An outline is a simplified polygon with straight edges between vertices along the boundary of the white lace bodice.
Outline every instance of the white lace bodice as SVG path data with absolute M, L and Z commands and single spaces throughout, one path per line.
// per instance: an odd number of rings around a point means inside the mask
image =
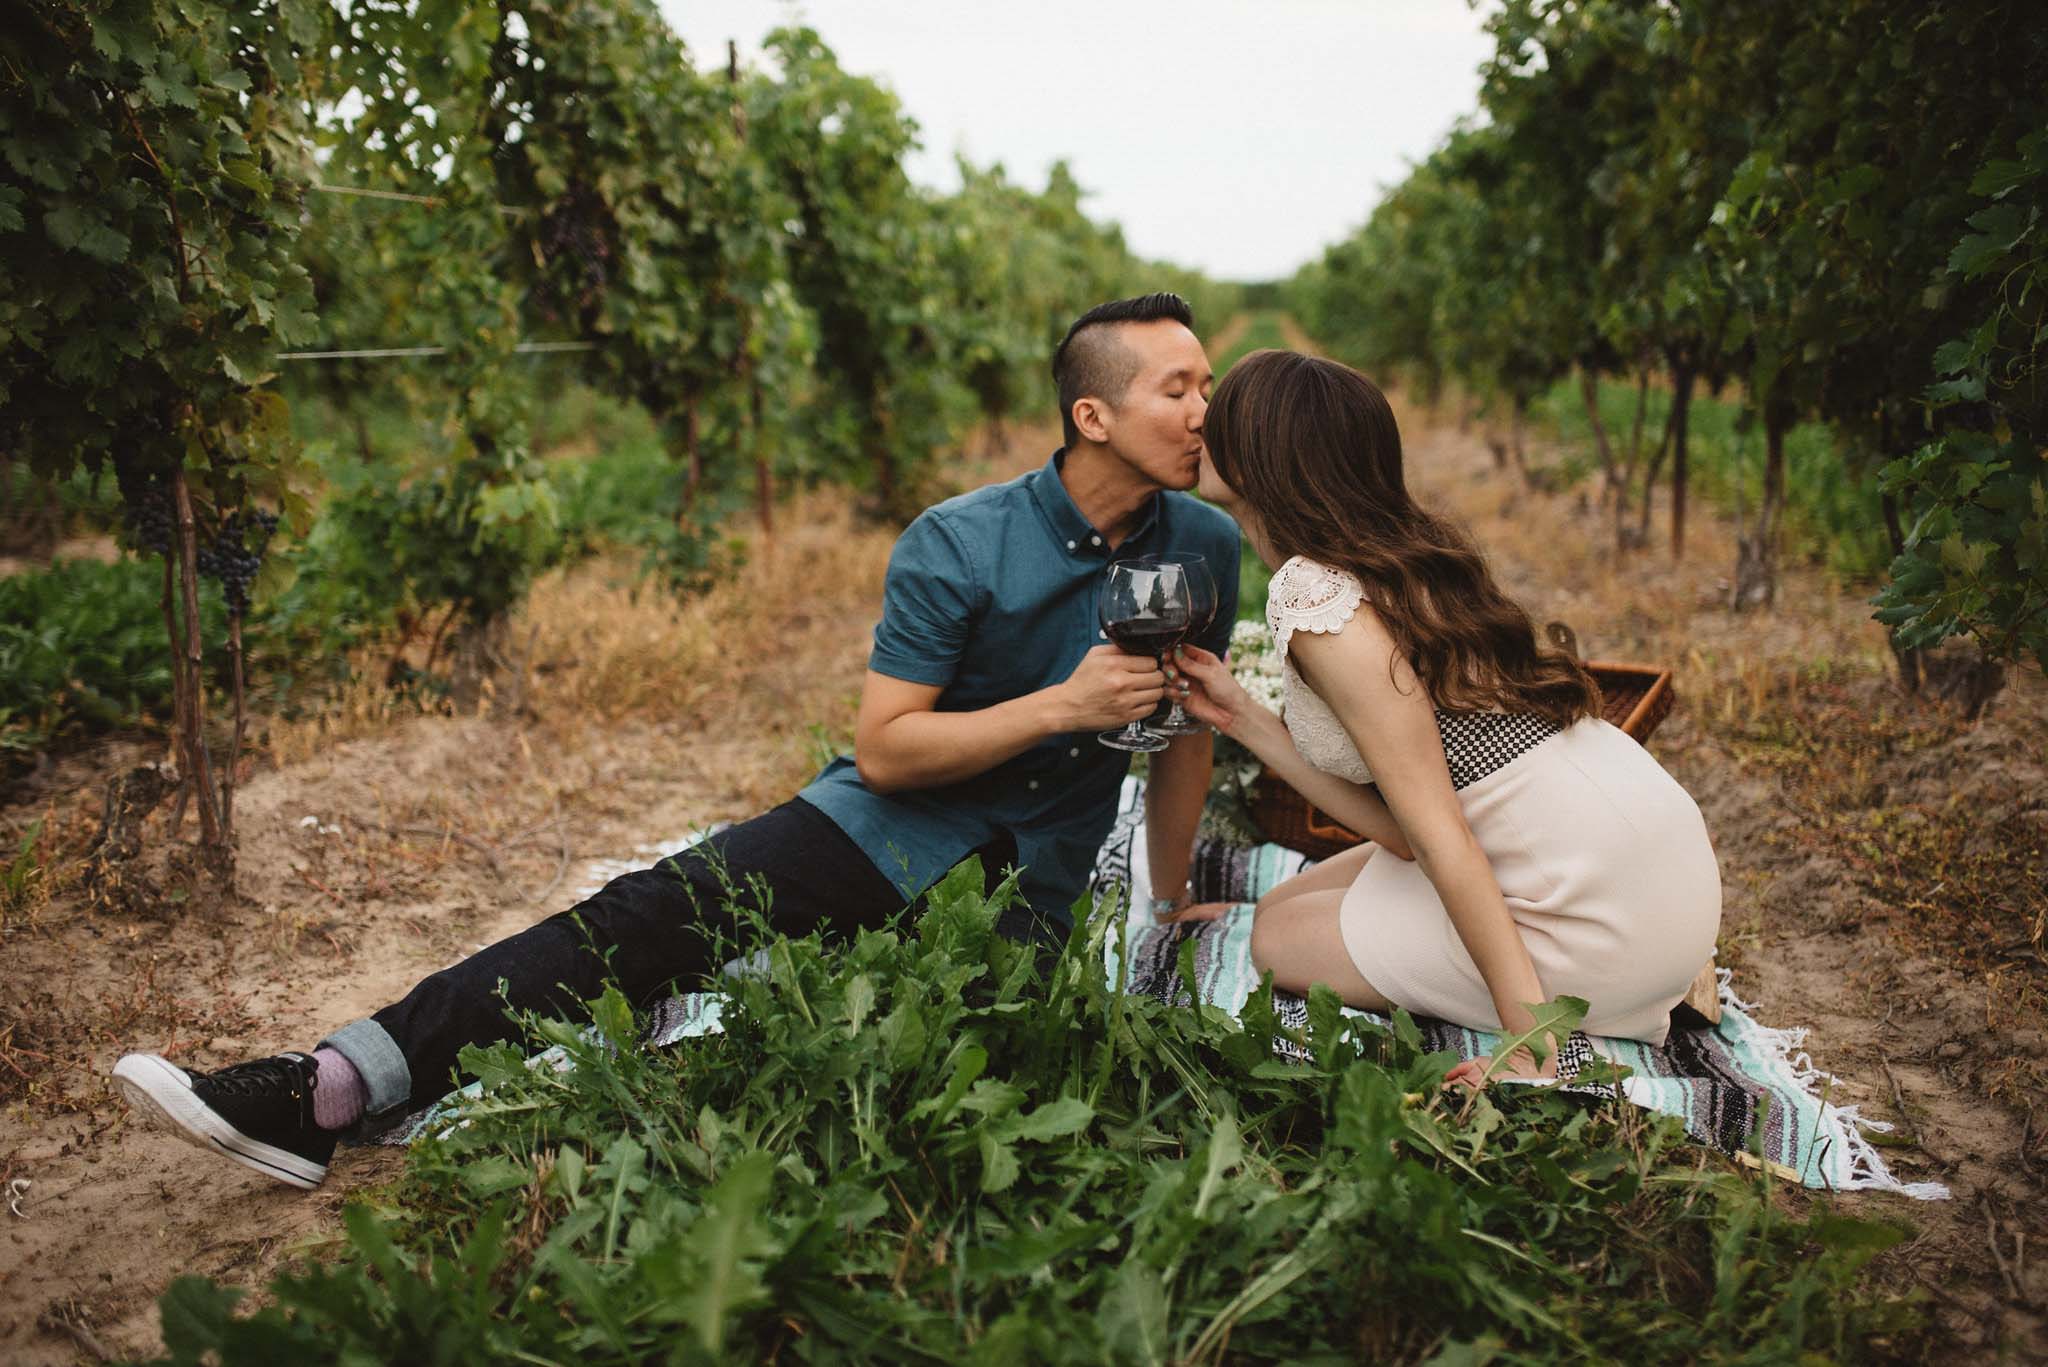
M 1284 563 L 1270 580 L 1266 618 L 1282 663 L 1284 721 L 1300 754 L 1317 768 L 1360 785 L 1372 782 L 1370 773 L 1342 725 L 1326 703 L 1304 683 L 1293 664 L 1287 646 L 1296 629 L 1327 633 L 1342 631 L 1366 596 L 1356 576 L 1297 555 Z
M 1282 661 L 1284 721 L 1300 754 L 1317 768 L 1360 785 L 1373 782 L 1367 766 L 1331 708 L 1299 677 L 1287 649 L 1294 631 L 1341 632 L 1366 597 L 1362 584 L 1350 573 L 1296 555 L 1281 566 L 1269 585 L 1266 619 Z M 1454 789 L 1462 790 L 1506 766 L 1560 731 L 1556 723 L 1532 714 L 1492 712 L 1451 713 L 1438 708 L 1437 723 Z

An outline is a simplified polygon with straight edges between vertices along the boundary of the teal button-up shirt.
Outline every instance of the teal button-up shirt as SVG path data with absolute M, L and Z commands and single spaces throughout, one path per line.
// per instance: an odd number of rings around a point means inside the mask
M 1218 510 L 1178 491 L 1155 493 L 1115 552 L 1076 508 L 1059 478 L 1062 451 L 1036 472 L 947 500 L 927 510 L 903 532 L 892 551 L 869 667 L 876 673 L 941 688 L 938 711 L 978 710 L 1063 682 L 1092 647 L 1104 642 L 1096 615 L 1097 590 L 1109 560 L 1172 550 L 1201 553 L 1216 579 L 1220 607 L 1199 645 L 1224 655 L 1236 613 L 1240 535 L 1234 522 Z M 1098 743 L 1093 731 L 1054 736 L 973 778 L 938 788 L 884 795 L 865 787 L 850 756 L 839 756 L 800 795 L 846 831 L 909 900 L 971 852 L 1007 831 L 1016 839 L 1024 895 L 1036 911 L 1064 923 L 1087 885 L 1098 850 L 1111 825 L 1130 756 Z

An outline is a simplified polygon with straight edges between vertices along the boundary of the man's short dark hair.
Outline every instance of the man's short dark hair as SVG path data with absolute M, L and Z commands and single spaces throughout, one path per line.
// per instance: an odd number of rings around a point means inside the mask
M 1072 414 L 1075 402 L 1084 397 L 1095 397 L 1113 404 L 1121 400 L 1136 376 L 1140 358 L 1117 337 L 1117 325 L 1172 320 L 1193 330 L 1195 316 L 1187 300 L 1175 293 L 1160 292 L 1099 304 L 1074 321 L 1056 351 L 1052 367 L 1061 415 L 1065 442 L 1071 447 L 1079 438 Z

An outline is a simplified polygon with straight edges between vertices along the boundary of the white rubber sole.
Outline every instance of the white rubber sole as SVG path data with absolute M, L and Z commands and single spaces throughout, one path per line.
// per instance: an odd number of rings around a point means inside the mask
M 196 1097 L 186 1072 L 155 1054 L 129 1054 L 119 1059 L 112 1076 L 132 1109 L 167 1131 L 200 1148 L 220 1154 L 272 1178 L 308 1191 L 320 1185 L 327 1173 L 327 1166 L 245 1136 Z

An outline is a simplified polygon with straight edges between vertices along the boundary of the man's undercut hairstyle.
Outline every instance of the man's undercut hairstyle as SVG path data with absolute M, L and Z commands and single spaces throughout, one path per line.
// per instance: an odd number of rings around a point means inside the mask
M 1085 397 L 1095 397 L 1113 405 L 1121 401 L 1138 372 L 1139 356 L 1118 337 L 1119 325 L 1172 320 L 1192 330 L 1195 316 L 1187 300 L 1175 293 L 1160 292 L 1104 303 L 1088 310 L 1071 325 L 1056 351 L 1052 365 L 1066 445 L 1073 446 L 1079 435 L 1073 419 L 1073 404 Z

